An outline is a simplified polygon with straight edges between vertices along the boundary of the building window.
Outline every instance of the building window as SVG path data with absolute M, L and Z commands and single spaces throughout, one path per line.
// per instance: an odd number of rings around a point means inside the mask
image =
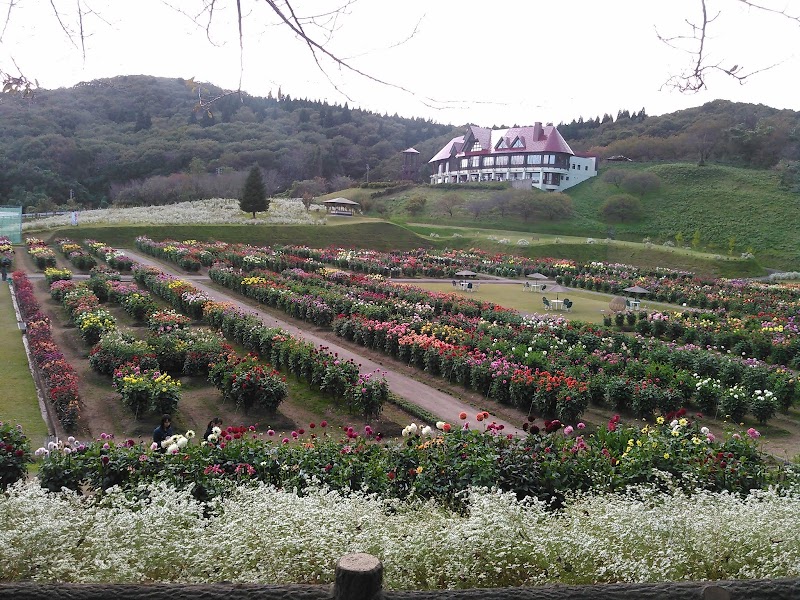
M 522 148 L 525 146 L 519 138 L 517 138 L 512 145 L 513 148 Z
M 478 168 L 480 165 L 480 157 L 478 156 L 473 156 L 475 157 L 470 157 L 469 162 L 469 166 L 472 168 Z
M 589 165 L 585 166 L 585 170 L 589 171 L 588 170 L 588 166 Z
M 468 159 L 464 158 L 460 160 L 460 166 L 463 170 L 464 169 L 468 167 Z
M 479 141 L 475 140 L 472 145 L 471 150 L 473 152 L 477 152 L 482 151 L 482 147 Z
M 538 154 L 533 154 L 535 155 L 529 155 L 527 158 L 527 163 L 532 165 L 541 164 L 542 158 L 542 156 Z
M 544 164 L 548 164 L 549 165 L 555 164 L 555 155 L 549 154 L 543 156 L 544 160 Z
M 523 165 L 524 163 L 524 155 L 512 155 L 511 158 L 511 165 Z
M 504 149 L 508 147 L 506 143 L 505 138 L 502 138 L 496 146 L 496 149 Z
M 499 166 L 507 166 L 508 164 L 508 156 L 498 156 L 496 159 L 496 165 Z
M 494 166 L 495 162 L 495 158 L 494 157 L 486 156 L 488 157 L 484 157 L 483 162 L 484 167 L 489 167 Z
M 544 173 L 544 185 L 559 185 L 560 181 L 560 174 L 556 173 Z

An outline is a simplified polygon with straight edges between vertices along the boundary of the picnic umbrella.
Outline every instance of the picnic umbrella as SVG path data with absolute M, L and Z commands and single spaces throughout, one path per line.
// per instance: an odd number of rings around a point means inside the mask
M 531 273 L 525 276 L 528 278 L 539 280 L 547 280 L 548 278 L 547 276 L 541 273 L 535 272 L 536 273 Z
M 547 291 L 551 293 L 553 292 L 557 294 L 556 299 L 558 299 L 558 294 L 561 293 L 565 293 L 570 291 L 570 289 L 566 287 L 557 284 L 548 289 Z
M 455 273 L 456 276 L 475 276 L 476 274 L 475 272 L 468 270 L 462 270 Z
M 629 292 L 635 294 L 647 294 L 652 293 L 647 289 L 637 285 L 635 286 L 629 287 L 624 289 L 623 291 Z

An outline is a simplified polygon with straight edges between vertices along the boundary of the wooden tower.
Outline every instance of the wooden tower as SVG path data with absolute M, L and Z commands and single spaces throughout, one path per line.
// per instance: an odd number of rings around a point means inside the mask
M 416 181 L 418 177 L 418 168 L 419 152 L 412 147 L 403 151 L 403 165 L 401 175 L 401 180 L 406 181 Z

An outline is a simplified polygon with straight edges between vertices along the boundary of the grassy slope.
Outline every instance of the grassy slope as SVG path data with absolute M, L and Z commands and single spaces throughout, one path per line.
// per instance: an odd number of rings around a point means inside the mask
M 514 253 L 528 257 L 555 257 L 572 259 L 582 262 L 595 260 L 630 264 L 646 267 L 665 266 L 695 272 L 702 275 L 730 277 L 754 276 L 763 274 L 763 269 L 753 261 L 716 260 L 713 256 L 658 247 L 648 248 L 641 244 L 618 242 L 611 244 L 585 244 L 585 238 L 573 238 L 542 235 L 531 246 L 502 245 L 488 239 L 489 234 L 499 238 L 508 237 L 514 241 L 521 237 L 532 238 L 517 232 L 487 229 L 473 226 L 467 229 L 434 225 L 402 225 L 370 220 L 356 219 L 331 226 L 208 225 L 204 226 L 83 226 L 29 233 L 50 242 L 65 236 L 80 242 L 86 239 L 96 239 L 117 248 L 133 247 L 135 238 L 143 234 L 157 240 L 172 239 L 182 240 L 193 239 L 248 243 L 256 245 L 291 244 L 304 244 L 313 247 L 341 246 L 385 250 L 407 250 L 421 247 L 458 248 L 479 248 L 492 252 Z M 430 238 L 430 232 L 438 232 L 439 238 Z M 452 238 L 454 232 L 464 237 Z
M 40 446 L 48 433 L 40 411 L 35 387 L 33 383 L 23 345 L 21 332 L 18 328 L 8 284 L 0 281 L 0 338 L 4 341 L 0 346 L 0 365 L 2 365 L 2 394 L 0 394 L 0 420 L 21 424 L 34 449 Z
M 627 166 L 652 172 L 659 176 L 663 184 L 661 190 L 642 199 L 646 217 L 639 223 L 615 225 L 618 236 L 636 240 L 649 236 L 659 241 L 672 238 L 679 232 L 684 236 L 684 243 L 689 244 L 695 231 L 700 230 L 701 247 L 727 255 L 729 241 L 735 237 L 735 254 L 752 249 L 761 263 L 778 268 L 793 269 L 800 267 L 800 248 L 796 243 L 795 216 L 800 205 L 800 195 L 778 188 L 778 176 L 775 172 L 713 165 L 702 167 L 690 164 L 657 164 Z M 597 178 L 570 191 L 580 221 L 587 222 L 594 218 L 597 208 L 607 196 L 620 192 L 615 186 L 604 183 Z
M 306 245 L 313 247 L 325 247 L 329 245 L 357 248 L 371 248 L 379 250 L 407 250 L 422 247 L 430 247 L 431 243 L 402 227 L 383 222 L 371 221 L 340 224 L 334 227 L 328 226 L 217 225 L 188 226 L 168 225 L 159 227 L 151 226 L 83 226 L 30 234 L 49 242 L 65 235 L 81 243 L 85 239 L 96 239 L 114 247 L 131 248 L 137 236 L 144 235 L 157 240 L 171 239 L 182 240 L 220 241 L 261 245 L 291 244 Z
M 800 247 L 796 243 L 795 215 L 800 205 L 800 195 L 778 188 L 778 174 L 768 171 L 713 165 L 702 167 L 687 163 L 613 164 L 605 168 L 652 171 L 664 182 L 660 190 L 643 198 L 644 218 L 636 223 L 613 224 L 616 238 L 634 241 L 649 237 L 658 245 L 680 233 L 688 246 L 696 230 L 700 231 L 700 248 L 712 254 L 728 256 L 730 239 L 735 241 L 733 257 L 751 249 L 760 265 L 782 270 L 800 270 Z M 609 226 L 598 218 L 598 209 L 609 196 L 623 191 L 597 177 L 567 191 L 574 202 L 575 216 L 566 222 L 539 221 L 526 223 L 515 217 L 500 218 L 483 216 L 477 221 L 462 208 L 453 218 L 437 216 L 434 209 L 439 198 L 450 191 L 429 187 L 412 189 L 375 201 L 385 205 L 387 218 L 397 223 L 418 222 L 462 227 L 496 229 L 543 234 L 606 238 Z M 410 217 L 404 209 L 405 201 L 417 193 L 427 198 L 426 208 L 421 215 Z M 624 258 L 627 251 L 620 256 L 597 257 L 592 254 L 591 259 L 614 260 L 645 265 L 649 259 L 639 251 L 630 261 Z M 465 188 L 459 195 L 468 203 L 472 199 L 488 197 L 492 192 Z M 735 277 L 738 267 L 728 264 L 713 272 Z M 587 251 L 565 255 L 566 247 L 554 248 L 557 256 L 580 258 Z M 676 268 L 692 268 L 691 265 L 672 265 Z M 752 267 L 741 274 L 754 274 Z M 657 264 L 665 264 L 663 256 Z M 356 195 L 364 190 L 352 190 Z

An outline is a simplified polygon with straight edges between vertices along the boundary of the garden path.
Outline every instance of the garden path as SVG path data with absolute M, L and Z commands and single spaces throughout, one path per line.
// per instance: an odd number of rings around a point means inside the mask
M 124 253 L 141 264 L 156 267 L 169 274 L 187 281 L 207 294 L 215 301 L 231 303 L 246 312 L 256 314 L 266 326 L 279 327 L 295 336 L 319 346 L 324 346 L 346 360 L 352 359 L 361 366 L 360 371 L 365 372 L 379 370 L 384 372 L 391 391 L 398 396 L 445 421 L 457 423 L 459 413 L 464 412 L 472 416 L 476 411 L 475 407 L 448 394 L 396 371 L 391 367 L 371 359 L 364 354 L 356 352 L 325 337 L 301 328 L 247 304 L 234 296 L 210 286 L 208 277 L 201 275 L 188 275 L 178 272 L 173 266 L 129 249 L 123 249 Z M 503 432 L 518 435 L 526 435 L 521 429 L 507 421 L 492 415 L 491 419 L 504 427 Z

